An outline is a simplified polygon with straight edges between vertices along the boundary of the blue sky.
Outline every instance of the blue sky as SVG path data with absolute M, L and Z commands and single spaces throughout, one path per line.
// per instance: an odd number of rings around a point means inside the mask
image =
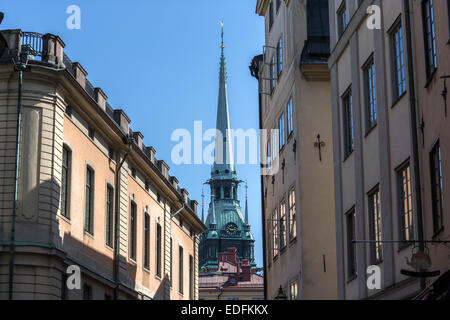
M 193 132 L 193 121 L 202 120 L 204 129 L 215 128 L 218 90 L 220 30 L 219 20 L 224 20 L 231 126 L 245 130 L 258 128 L 258 94 L 257 81 L 250 76 L 248 66 L 253 56 L 261 53 L 264 40 L 264 19 L 255 14 L 256 0 L 174 0 L 170 1 L 138 0 L 121 1 L 93 0 L 43 0 L 39 1 L 27 1 L 26 5 L 19 1 L 2 1 L 1 9 L 6 15 L 0 29 L 18 29 L 59 35 L 67 45 L 65 51 L 74 62 L 80 62 L 89 74 L 88 78 L 94 85 L 102 88 L 109 97 L 109 103 L 115 108 L 123 108 L 132 121 L 132 129 L 144 133 L 144 143 L 157 149 L 157 159 L 164 159 L 171 168 L 170 174 L 178 177 L 182 186 L 190 192 L 190 198 L 195 199 L 201 204 L 202 183 L 209 178 L 211 168 L 207 165 L 176 165 L 171 162 L 171 150 L 176 144 L 169 139 L 174 129 L 183 128 Z M 259 169 L 257 165 L 237 165 L 238 177 L 249 182 L 249 204 L 250 220 L 256 240 L 255 249 L 258 266 L 262 266 L 261 217 Z M 81 9 L 81 30 L 69 30 L 66 26 L 67 15 L 66 10 L 69 5 L 78 5 Z M 240 197 L 244 206 L 245 188 L 241 188 Z

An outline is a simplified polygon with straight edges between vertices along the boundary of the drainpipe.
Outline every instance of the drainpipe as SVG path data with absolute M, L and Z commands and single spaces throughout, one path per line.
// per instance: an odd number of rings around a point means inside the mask
M 264 176 L 260 174 L 261 201 L 262 219 L 262 231 L 263 253 L 263 268 L 264 290 L 264 299 L 268 300 L 267 299 L 268 295 L 267 294 L 267 277 L 266 256 L 267 258 L 266 249 L 266 234 L 265 215 L 264 184 Z M 259 66 L 257 66 L 258 62 L 254 60 L 256 64 L 249 66 L 253 76 L 258 80 L 258 92 L 260 91 Z M 263 125 L 262 116 L 262 94 L 259 92 L 258 94 L 259 122 L 259 127 L 261 130 Z M 256 68 L 252 70 L 253 66 Z M 255 72 L 253 75 L 253 70 Z
M 19 177 L 20 155 L 21 132 L 22 114 L 22 95 L 23 73 L 27 68 L 27 62 L 23 63 L 19 61 L 17 62 L 13 59 L 14 65 L 14 71 L 19 72 L 18 93 L 18 101 L 16 131 L 16 151 L 14 185 L 14 191 L 13 206 L 11 228 L 10 260 L 9 269 L 9 288 L 8 299 L 13 300 L 14 278 L 15 252 L 15 241 L 16 221 L 18 202 L 18 191 Z
M 415 201 L 417 216 L 418 233 L 419 247 L 422 252 L 424 249 L 424 235 L 423 214 L 421 190 L 421 182 L 419 160 L 419 146 L 417 130 L 418 130 L 417 120 L 416 97 L 414 75 L 413 57 L 412 48 L 412 39 L 411 20 L 410 1 L 408 0 L 404 0 L 405 16 L 405 25 L 407 46 L 408 74 L 408 85 L 410 104 L 410 111 L 411 131 L 413 146 L 414 176 L 415 186 L 414 185 L 415 197 Z M 424 290 L 426 286 L 425 278 L 421 278 L 421 289 Z
M 113 278 L 115 283 L 114 294 L 114 300 L 118 300 L 118 294 L 120 282 L 119 275 L 120 249 L 120 235 L 119 237 L 120 226 L 120 171 L 124 163 L 128 157 L 132 149 L 133 138 L 131 136 L 127 135 L 123 140 L 124 143 L 128 145 L 128 149 L 121 162 L 116 168 L 115 179 L 115 229 L 114 233 L 115 237 L 114 256 L 113 274 Z

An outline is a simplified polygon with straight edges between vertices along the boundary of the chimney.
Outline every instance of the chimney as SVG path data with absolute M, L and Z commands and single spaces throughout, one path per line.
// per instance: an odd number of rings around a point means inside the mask
M 129 134 L 129 130 L 130 130 L 129 126 L 131 121 L 124 111 L 120 109 L 116 109 L 115 111 L 114 109 L 114 118 L 115 122 L 119 125 L 125 134 Z
M 181 193 L 184 201 L 187 205 L 189 204 L 188 201 L 188 194 L 189 194 L 186 189 L 182 188 L 184 189 L 181 189 Z
M 158 166 L 161 172 L 166 179 L 170 178 L 168 173 L 170 169 L 170 167 L 166 164 L 164 160 L 159 160 L 158 162 Z
M 191 203 L 190 207 L 191 207 L 195 214 L 197 214 L 197 212 L 198 202 L 195 200 L 191 200 L 190 203 Z
M 178 180 L 175 176 L 171 176 L 170 179 L 171 182 L 173 187 L 177 190 L 178 190 L 178 185 L 179 181 Z
M 101 88 L 95 88 L 94 91 L 94 96 L 96 101 L 101 108 L 105 111 L 106 109 L 106 102 L 108 98 L 107 96 Z
M 251 279 L 252 270 L 251 272 L 251 266 L 248 259 L 244 259 L 242 262 L 242 281 L 250 281 Z
M 144 137 L 142 133 L 140 132 L 134 132 L 133 135 L 133 137 L 136 143 L 141 150 L 143 150 L 143 139 Z
M 85 88 L 86 84 L 86 78 L 88 74 L 87 72 L 78 61 L 73 63 L 73 68 L 76 79 L 78 82 L 82 87 L 83 88 Z
M 149 146 L 151 147 L 146 147 L 144 151 L 147 155 L 152 163 L 155 163 L 155 157 L 156 151 L 153 147 Z
M 43 44 L 42 61 L 62 66 L 64 67 L 63 58 L 63 52 L 65 44 L 60 37 L 49 33 L 42 36 Z
M 1 58 L 5 58 L 18 57 L 20 53 L 23 33 L 20 29 L 14 29 L 12 30 L 4 30 L 0 32 L 1 34 L 4 38 L 7 44 L 7 49 L 9 50 L 6 50 Z

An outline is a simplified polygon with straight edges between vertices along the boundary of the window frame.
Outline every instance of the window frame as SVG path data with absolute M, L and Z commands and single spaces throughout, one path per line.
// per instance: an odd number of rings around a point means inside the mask
M 344 136 L 343 134 L 344 142 L 344 160 L 348 158 L 354 151 L 355 134 L 354 133 L 354 123 L 353 104 L 352 87 L 350 86 L 344 93 L 341 98 L 343 117 L 342 115 L 343 122 L 343 126 Z
M 150 242 L 151 228 L 151 219 L 150 215 L 146 210 L 144 213 L 143 234 L 144 239 L 143 248 L 143 265 L 144 269 L 149 270 L 150 270 L 150 248 L 151 240 Z
M 291 137 L 294 131 L 294 127 L 293 114 L 294 116 L 293 109 L 293 101 L 292 97 L 291 97 L 286 105 L 287 121 L 287 127 L 288 139 Z
M 282 199 L 280 203 L 279 224 L 279 231 L 280 251 L 282 251 L 286 248 L 287 244 L 286 238 L 287 234 L 286 229 L 287 221 L 286 208 L 287 208 L 285 199 Z
M 277 73 L 277 81 L 279 81 L 281 75 L 283 70 L 283 38 L 281 35 L 278 41 L 276 49 L 277 53 L 276 55 Z
M 72 150 L 67 144 L 63 144 L 63 149 L 61 169 L 62 173 L 61 174 L 61 208 L 60 212 L 62 216 L 70 221 L 71 217 L 71 192 L 72 170 Z M 67 163 L 64 163 L 64 153 L 66 153 L 66 157 Z M 65 178 L 63 177 L 65 172 Z
M 106 185 L 105 208 L 105 242 L 106 246 L 112 249 L 114 248 L 114 222 L 115 218 L 114 216 L 115 202 L 114 204 L 115 196 L 115 190 L 112 184 L 107 182 Z
M 347 28 L 348 24 L 348 14 L 346 0 L 343 0 L 337 11 L 336 10 L 338 25 L 338 39 L 341 38 Z M 345 21 L 342 19 L 345 18 Z
M 156 226 L 156 267 L 155 274 L 160 280 L 162 276 L 162 243 L 163 239 L 162 238 L 163 236 L 162 231 L 162 227 L 160 223 L 157 223 Z
M 378 109 L 377 111 L 378 103 L 377 99 L 376 76 L 376 71 L 375 67 L 374 54 L 372 53 L 363 66 L 364 92 L 365 109 L 366 129 L 366 135 L 374 128 L 377 126 L 378 114 Z
M 391 82 L 393 106 L 407 91 L 406 86 L 406 71 L 405 52 L 404 31 L 401 14 L 396 20 L 388 32 L 390 40 L 391 68 Z M 401 79 L 399 78 L 399 74 L 401 75 Z
M 347 267 L 346 269 L 347 281 L 351 281 L 357 278 L 358 274 L 357 270 L 358 266 L 357 255 L 356 243 L 352 242 L 356 240 L 356 208 L 354 205 L 350 210 L 346 212 L 345 216 L 346 224 L 346 245 L 347 251 L 346 260 Z
M 138 206 L 135 200 L 131 199 L 133 200 L 130 200 L 129 219 L 129 239 L 128 243 L 129 247 L 129 259 L 132 261 L 136 263 L 137 261 L 137 226 Z
M 282 151 L 286 143 L 286 121 L 285 117 L 284 110 L 283 111 L 279 117 L 278 120 L 279 138 L 279 150 Z
M 415 226 L 414 228 L 414 214 L 413 197 L 411 169 L 410 159 L 408 159 L 400 165 L 396 170 L 397 182 L 397 197 L 398 211 L 399 227 L 400 239 L 405 242 L 399 243 L 399 251 L 411 245 L 412 244 L 406 241 L 414 239 Z M 407 215 L 408 222 L 409 226 L 406 226 L 405 219 Z M 407 186 L 406 194 L 404 189 L 405 183 Z M 408 208 L 405 207 L 405 199 L 408 206 Z M 410 233 L 407 236 L 406 232 Z M 408 201 L 406 200 L 411 199 Z
M 95 170 L 90 164 L 86 165 L 85 178 L 85 194 L 84 217 L 84 232 L 94 237 L 94 218 L 95 208 L 94 204 L 95 200 Z M 88 173 L 90 173 L 90 178 L 88 182 Z M 88 205 L 89 207 L 89 213 L 88 210 Z
M 179 247 L 179 255 L 178 259 L 179 265 L 179 276 L 178 278 L 179 282 L 178 286 L 179 288 L 179 292 L 182 296 L 184 293 L 184 271 L 183 267 L 184 251 L 183 247 L 180 244 Z
M 425 67 L 425 72 L 427 79 L 427 85 L 433 76 L 437 69 L 437 58 L 436 35 L 436 29 L 435 20 L 434 5 L 433 0 L 421 0 L 421 8 L 422 20 L 423 36 Z M 429 9 L 431 14 L 427 18 L 427 9 Z M 428 23 L 430 23 L 431 30 L 428 30 Z M 430 52 L 433 58 L 434 59 L 430 59 Z M 434 32 L 434 38 L 432 37 Z M 431 38 L 428 36 L 431 35 Z
M 368 198 L 368 206 L 369 228 L 369 239 L 377 242 L 371 242 L 370 249 L 370 259 L 372 265 L 380 265 L 383 261 L 383 236 L 381 204 L 381 196 L 379 183 L 367 194 Z M 373 205 L 376 199 L 376 207 Z
M 440 146 L 440 138 L 435 143 L 431 149 L 429 154 L 430 170 L 431 197 L 432 205 L 433 231 L 434 237 L 441 232 L 443 228 L 443 182 L 442 159 L 442 152 Z M 440 182 L 437 186 L 436 177 L 436 171 L 439 170 L 439 176 Z M 438 164 L 439 168 L 440 169 L 436 168 L 435 158 L 438 154 Z M 437 187 L 439 190 L 439 195 L 437 193 Z M 437 199 L 438 195 L 440 199 Z
M 292 187 L 288 193 L 288 209 L 289 215 L 288 213 L 289 221 L 289 242 L 290 242 L 294 241 L 297 237 L 297 214 L 296 209 L 297 211 L 296 202 L 296 194 L 295 187 Z M 292 198 L 293 202 L 290 202 Z

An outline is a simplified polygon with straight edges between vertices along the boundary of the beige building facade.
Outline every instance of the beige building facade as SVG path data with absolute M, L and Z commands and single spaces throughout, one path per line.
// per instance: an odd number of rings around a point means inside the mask
M 411 6 L 413 26 L 415 59 L 414 64 L 417 91 L 416 95 L 418 112 L 418 144 L 421 161 L 421 172 L 423 196 L 424 236 L 425 240 L 440 241 L 448 241 L 450 237 L 450 204 L 449 200 L 450 180 L 450 168 L 448 164 L 450 153 L 450 121 L 448 88 L 450 81 L 450 1 L 427 0 L 422 2 L 412 1 Z M 450 260 L 448 247 L 442 243 L 432 243 L 427 245 L 432 262 L 431 271 L 439 270 L 442 274 L 450 271 Z M 426 283 L 427 287 L 436 280 L 436 277 L 427 279 Z M 428 26 L 432 27 L 432 32 L 428 32 Z
M 262 139 L 261 148 L 265 162 L 263 169 L 268 172 L 262 179 L 264 243 L 264 267 L 267 299 L 274 299 L 279 295 L 279 287 L 289 299 L 333 299 L 337 298 L 335 231 L 334 220 L 333 145 L 331 123 L 330 87 L 327 60 L 329 53 L 328 24 L 328 1 L 279 1 L 259 0 L 255 11 L 265 19 L 265 30 L 266 38 L 263 55 L 254 58 L 251 68 L 252 74 L 259 80 L 260 112 L 260 127 L 267 130 L 266 142 Z
M 443 115 L 442 99 L 434 86 L 443 86 L 436 73 L 435 79 L 428 78 L 424 69 L 424 25 L 421 20 L 426 11 L 427 3 L 439 3 L 439 9 L 434 8 L 440 30 L 434 31 L 439 42 L 440 75 L 448 70 L 448 21 L 448 9 L 444 1 L 377 1 L 331 0 L 329 4 L 331 51 L 329 62 L 332 98 L 335 182 L 338 288 L 338 299 L 413 299 L 432 279 L 425 280 L 403 274 L 405 270 L 416 272 L 411 256 L 421 250 L 430 253 L 432 264 L 428 271 L 439 270 L 443 273 L 448 270 L 448 249 L 440 243 L 431 245 L 425 241 L 445 237 L 445 229 L 433 238 L 432 211 L 429 154 L 441 135 L 445 142 L 447 121 Z M 371 288 L 367 287 L 368 269 L 375 266 L 381 269 L 381 288 Z M 441 183 L 438 195 L 439 217 L 445 217 Z M 422 141 L 420 130 L 420 121 L 427 116 L 426 137 Z M 447 168 L 440 159 L 444 172 L 437 173 L 445 176 Z M 432 103 L 440 105 L 431 112 Z M 431 83 L 424 89 L 427 80 Z
M 206 228 L 197 216 L 197 201 L 188 199 L 188 191 L 180 188 L 176 177 L 170 176 L 168 164 L 155 158 L 155 148 L 144 146 L 142 133 L 131 131 L 130 120 L 123 110 L 113 109 L 109 104 L 105 93 L 91 84 L 81 64 L 72 62 L 64 52 L 65 45 L 59 37 L 49 34 L 43 35 L 15 30 L 5 30 L 0 33 L 4 40 L 0 68 L 0 164 L 1 168 L 0 189 L 0 299 L 168 299 L 179 300 L 198 299 L 198 237 Z M 20 146 L 17 192 L 17 209 L 14 208 L 18 102 L 18 72 L 14 71 L 12 60 L 19 61 L 19 56 L 24 62 L 28 57 L 28 68 L 23 74 Z M 80 289 L 71 289 L 66 286 L 66 280 L 72 276 L 71 265 L 81 269 Z

